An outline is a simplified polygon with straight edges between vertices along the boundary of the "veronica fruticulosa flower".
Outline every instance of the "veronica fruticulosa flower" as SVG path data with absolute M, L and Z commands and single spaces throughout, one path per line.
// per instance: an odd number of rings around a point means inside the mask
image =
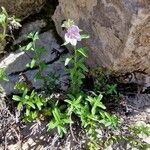
M 66 45 L 70 43 L 72 46 L 76 46 L 78 41 L 81 41 L 83 39 L 89 38 L 89 36 L 84 34 L 81 35 L 80 33 L 82 30 L 78 29 L 80 28 L 73 23 L 75 22 L 69 19 L 66 21 L 64 21 L 63 25 L 62 23 L 62 27 L 63 27 L 67 29 L 67 32 L 65 34 L 65 43 L 62 45 Z
M 81 41 L 80 29 L 77 27 L 79 26 L 73 25 L 71 26 L 67 29 L 67 33 L 65 35 L 65 40 L 67 44 L 69 43 L 74 46 L 76 46 L 77 42 L 77 41 Z

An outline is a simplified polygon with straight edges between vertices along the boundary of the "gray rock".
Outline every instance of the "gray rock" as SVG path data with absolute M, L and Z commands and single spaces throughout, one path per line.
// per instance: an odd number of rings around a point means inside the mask
M 13 53 L 8 54 L 10 55 L 4 57 L 3 59 L 0 63 L 0 67 L 6 67 L 6 71 L 7 75 L 13 74 L 17 72 L 20 72 L 26 70 L 26 64 L 30 62 L 34 55 L 33 52 L 22 52 L 18 50 L 19 51 L 17 51 Z M 45 51 L 42 56 L 41 59 L 47 63 L 51 63 L 50 62 L 55 60 L 55 59 L 59 58 L 57 53 L 58 51 L 61 54 L 64 50 L 65 49 L 61 48 L 54 36 L 53 31 L 48 31 L 39 35 L 39 39 L 36 44 L 37 47 L 44 47 L 45 49 Z M 55 50 L 56 52 L 52 52 Z
M 1 6 L 5 7 L 8 12 L 10 15 L 14 15 L 18 17 L 24 18 L 34 13 L 39 11 L 42 7 L 45 4 L 46 0 L 24 0 L 26 1 L 22 0 L 1 0 L 0 2 L 0 6 Z
M 15 52 L 13 52 L 4 57 L 2 61 L 1 59 L 0 66 L 1 68 L 5 67 L 6 69 L 6 74 L 7 74 L 9 78 L 9 82 L 4 81 L 0 81 L 0 84 L 6 94 L 10 94 L 13 92 L 15 92 L 14 89 L 13 89 L 16 82 L 19 81 L 19 74 L 23 71 L 30 81 L 32 81 L 33 87 L 36 87 L 34 88 L 39 89 L 43 87 L 43 82 L 41 81 L 34 82 L 34 77 L 36 73 L 38 70 L 37 69 L 29 70 L 27 69 L 26 64 L 29 63 L 34 56 L 34 53 L 29 51 L 25 53 L 25 52 L 18 50 Z M 44 74 L 46 77 L 49 73 L 54 72 L 59 77 L 58 82 L 60 89 L 64 90 L 68 89 L 67 88 L 66 82 L 68 82 L 68 77 L 65 72 L 64 65 L 64 63 L 59 60 L 61 54 L 63 53 L 64 49 L 65 48 L 61 48 L 56 39 L 52 30 L 50 30 L 39 35 L 39 39 L 36 44 L 36 47 L 43 47 L 45 48 L 45 52 L 42 54 L 41 59 L 47 63 L 47 68 L 44 73 Z M 26 32 L 22 32 L 23 34 Z
M 126 96 L 126 100 L 129 106 L 130 105 L 134 107 L 134 108 L 141 109 L 145 107 L 146 106 L 150 106 L 150 94 L 136 94 L 132 97 L 130 96 Z
M 47 67 L 43 74 L 45 75 L 43 76 L 47 76 L 49 75 L 50 77 L 51 73 L 52 73 L 56 74 L 58 77 L 57 81 L 56 79 L 56 84 L 61 90 L 65 90 L 67 89 L 68 81 L 68 77 L 65 71 L 64 71 L 65 69 L 63 63 L 59 61 L 58 61 L 51 64 L 47 65 Z M 11 74 L 7 77 L 9 77 L 9 81 L 8 82 L 6 81 L 0 81 L 0 84 L 3 89 L 4 89 L 4 93 L 7 95 L 11 94 L 12 93 L 18 93 L 18 91 L 14 90 L 15 83 L 19 81 L 19 77 L 20 77 L 19 73 L 17 74 L 11 75 Z M 45 86 L 42 80 L 36 80 L 35 82 L 34 78 L 36 74 L 39 71 L 36 69 L 32 70 L 28 70 L 24 72 L 23 72 L 26 76 L 29 81 L 32 82 L 32 86 L 36 89 L 41 89 Z
M 14 41 L 14 45 L 17 44 L 18 44 L 24 40 L 25 40 L 27 35 L 32 32 L 40 32 L 41 29 L 46 26 L 46 22 L 43 20 L 35 20 L 37 21 L 27 23 L 23 25 L 21 30 L 19 34 L 19 38 L 18 39 Z
M 59 5 L 56 10 L 53 16 L 57 31 L 61 37 L 64 37 L 64 30 L 62 30 L 61 25 L 63 20 L 73 19 L 78 26 L 86 33 L 90 34 L 90 39 L 81 42 L 81 46 L 87 47 L 89 55 L 87 63 L 91 68 L 99 66 L 103 66 L 109 68 L 115 72 L 120 73 L 132 72 L 136 70 L 140 71 L 144 71 L 145 73 L 150 74 L 150 20 L 150 0 L 114 0 L 116 1 L 108 0 L 75 0 L 59 0 Z

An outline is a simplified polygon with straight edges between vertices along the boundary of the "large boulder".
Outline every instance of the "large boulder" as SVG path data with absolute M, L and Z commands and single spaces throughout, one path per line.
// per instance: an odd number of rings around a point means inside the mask
M 11 15 L 15 15 L 15 16 L 23 18 L 29 16 L 29 15 L 34 13 L 40 10 L 43 5 L 43 3 L 44 5 L 46 0 L 0 0 L 0 6 L 6 7 L 5 8 L 8 12 Z
M 57 30 L 61 37 L 64 37 L 64 32 L 61 28 L 62 20 L 73 19 L 80 28 L 90 35 L 90 39 L 82 42 L 81 46 L 86 46 L 89 52 L 89 56 L 87 62 L 90 67 L 103 66 L 113 70 L 114 71 L 120 73 L 130 72 L 137 71 L 141 71 L 150 74 L 150 0 L 89 0 L 59 0 L 59 5 L 54 13 L 53 17 Z

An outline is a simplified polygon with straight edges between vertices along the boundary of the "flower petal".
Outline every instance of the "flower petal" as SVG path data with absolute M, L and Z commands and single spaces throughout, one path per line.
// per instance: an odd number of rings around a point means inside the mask
M 81 36 L 78 32 L 76 35 L 76 37 L 77 41 L 81 41 Z
M 70 43 L 72 44 L 70 45 L 76 46 L 77 42 L 77 40 L 75 39 L 71 39 Z
M 65 35 L 65 40 L 67 43 L 71 43 L 71 39 L 69 37 L 67 32 Z

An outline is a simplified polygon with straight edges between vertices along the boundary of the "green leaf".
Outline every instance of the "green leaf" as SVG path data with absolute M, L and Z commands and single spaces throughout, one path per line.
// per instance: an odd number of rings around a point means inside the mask
M 32 41 L 35 41 L 39 39 L 38 34 L 40 33 L 36 32 L 35 32 L 32 39 L 34 40 Z
M 41 70 L 44 70 L 47 66 L 45 62 L 41 62 L 40 64 L 39 62 L 39 68 L 40 66 Z
M 27 96 L 25 92 L 25 97 L 24 95 L 25 100 L 30 100 L 30 96 L 28 94 Z
M 76 98 L 72 95 L 70 94 L 69 94 L 66 95 L 72 100 Z
M 29 116 L 30 114 L 30 110 L 28 109 L 26 109 L 26 116 Z
M 28 34 L 27 37 L 28 38 L 33 40 L 34 41 L 38 40 L 39 39 L 38 34 L 38 32 L 32 33 L 34 32 L 32 32 Z
M 0 68 L 0 80 L 9 81 L 9 80 L 6 74 L 5 69 L 6 68 Z
M 19 102 L 18 106 L 17 104 L 17 110 L 20 111 L 21 111 L 21 110 L 23 106 L 22 102 Z
M 85 34 L 82 34 L 81 37 L 81 39 L 86 39 L 90 38 L 90 36 Z
M 31 41 L 25 48 L 26 51 L 31 50 L 31 49 L 33 45 Z
M 83 71 L 88 72 L 88 70 L 86 66 L 82 63 L 79 63 L 80 68 L 84 69 L 83 70 Z
M 106 106 L 102 103 L 100 102 L 97 106 L 105 110 L 106 108 Z
M 43 104 L 40 100 L 40 98 L 38 98 L 38 101 L 37 99 L 36 104 L 39 110 L 41 110 L 41 108 L 43 105 Z
M 91 113 L 92 111 L 92 115 L 95 115 L 96 111 L 96 106 L 95 104 L 92 108 Z
M 28 101 L 25 103 L 30 106 L 34 109 L 36 108 L 34 104 L 32 102 Z
M 109 85 L 105 86 L 107 87 L 107 93 L 109 94 L 113 94 L 113 93 L 117 94 L 117 89 L 116 91 L 117 85 L 118 84 L 112 84 L 114 85 Z
M 83 73 L 79 72 L 78 73 L 79 78 L 77 79 L 81 78 L 79 79 L 84 79 L 85 77 L 85 75 Z
M 55 118 L 57 122 L 61 122 L 59 109 L 57 108 L 56 108 L 52 111 L 54 118 Z
M 76 50 L 85 57 L 87 57 L 87 56 L 86 52 L 84 48 L 80 48 Z
M 21 82 L 17 82 L 14 88 L 15 89 L 19 90 L 24 91 L 27 89 L 28 91 L 28 87 L 26 83 Z
M 67 42 L 64 42 L 61 46 L 64 46 L 70 43 Z
M 36 60 L 34 59 L 32 59 L 31 64 L 30 62 L 29 66 L 32 70 L 33 66 L 34 68 L 36 64 Z
M 60 127 L 62 132 L 63 132 L 62 135 L 63 133 L 66 134 L 67 132 L 67 131 L 65 127 Z
M 13 95 L 12 99 L 16 101 L 21 101 L 21 97 L 17 95 Z
M 56 127 L 56 123 L 55 125 L 54 121 L 52 121 L 47 124 L 48 128 L 48 130 L 53 129 Z
M 34 77 L 35 82 L 37 80 L 39 80 L 43 79 L 43 75 L 42 77 L 40 72 L 37 72 Z
M 8 14 L 5 8 L 2 6 L 1 9 L 2 9 L 2 13 L 5 14 L 6 17 L 8 17 Z
M 35 112 L 29 112 L 31 113 L 32 119 L 36 119 L 38 116 L 38 115 L 37 111 L 33 111 Z
M 0 23 L 3 27 L 3 23 L 4 25 L 6 20 L 7 19 L 5 14 L 0 14 Z
M 0 33 L 0 41 L 1 43 L 4 39 L 5 37 L 6 36 Z
M 72 57 L 67 57 L 69 58 L 66 58 L 65 62 L 65 66 L 67 66 L 72 59 Z
M 58 126 L 57 128 L 59 136 L 62 137 L 63 136 L 63 132 L 61 128 L 61 127 Z

